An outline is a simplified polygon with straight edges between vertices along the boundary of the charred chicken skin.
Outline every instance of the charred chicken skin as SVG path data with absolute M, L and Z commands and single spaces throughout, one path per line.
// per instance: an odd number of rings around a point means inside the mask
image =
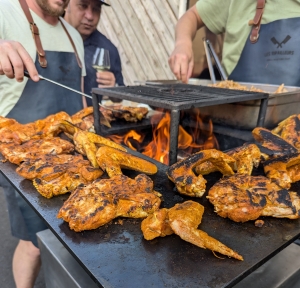
M 90 183 L 96 179 L 102 176 L 103 172 L 102 170 L 90 166 L 89 161 L 83 159 L 82 155 L 40 155 L 39 159 L 27 160 L 18 167 L 16 171 L 18 174 L 27 179 L 33 180 L 33 184 L 39 193 L 46 198 L 51 198 L 58 195 L 64 194 L 73 190 L 80 185 L 85 185 Z
M 233 176 L 224 178 L 220 180 L 214 185 L 210 189 L 207 197 L 214 206 L 215 212 L 220 216 L 225 218 L 227 217 L 236 222 L 244 222 L 252 220 L 255 220 L 261 216 L 270 216 L 280 218 L 298 219 L 300 216 L 300 199 L 296 192 L 291 192 L 282 188 L 264 176 L 253 176 L 237 174 Z
M 298 149 L 300 149 L 300 138 L 299 134 L 300 130 L 300 114 L 296 115 L 293 115 L 289 117 L 281 122 L 280 122 L 276 128 L 272 130 L 272 132 L 278 135 L 290 144 L 294 146 Z
M 106 171 L 110 178 L 117 175 L 122 175 L 121 168 L 133 170 L 147 174 L 151 175 L 157 173 L 157 166 L 149 161 L 142 159 L 138 157 L 122 151 L 109 147 L 102 146 L 97 150 L 96 156 L 97 162 L 102 170 Z
M 51 154 L 56 155 L 61 154 L 70 153 L 74 151 L 74 145 L 68 141 L 62 139 L 57 137 L 52 138 L 38 139 L 33 139 L 26 142 L 20 145 L 13 143 L 4 143 L 0 144 L 0 151 L 4 158 L 10 162 L 18 165 L 26 159 L 34 159 L 38 158 L 42 154 Z
M 158 210 L 161 202 L 159 193 L 153 190 L 153 183 L 151 179 L 144 174 L 140 174 L 134 179 L 129 178 L 124 175 L 118 175 L 108 179 L 97 180 L 90 184 L 84 187 L 78 187 L 64 203 L 57 216 L 58 217 L 69 223 L 69 227 L 77 232 L 94 229 L 106 224 L 117 217 L 144 218 L 155 211 Z
M 201 197 L 205 192 L 206 185 L 206 181 L 201 174 L 196 176 L 193 170 L 194 167 L 203 163 L 207 161 L 211 162 L 223 175 L 233 175 L 234 172 L 230 166 L 236 161 L 233 158 L 220 151 L 213 149 L 208 150 L 204 150 L 194 154 L 187 158 L 176 163 L 168 168 L 167 175 L 170 180 L 175 183 L 177 190 L 182 194 L 195 197 Z
M 289 189 L 292 183 L 300 180 L 300 152 L 292 155 L 287 155 L 275 158 L 264 162 L 264 171 L 267 177 L 277 184 L 282 188 Z
M 99 168 L 99 166 L 96 160 L 96 153 L 98 148 L 97 145 L 102 146 L 109 146 L 115 148 L 119 150 L 126 151 L 124 147 L 110 140 L 93 133 L 82 130 L 71 123 L 67 121 L 61 121 L 61 128 L 68 134 L 72 136 L 75 146 L 76 151 L 83 155 L 87 156 L 93 167 Z
M 240 174 L 244 174 L 251 175 L 252 173 L 253 167 L 258 167 L 260 162 L 261 154 L 260 149 L 254 144 L 244 144 L 243 146 L 230 150 L 226 154 L 233 158 L 236 162 L 229 164 L 233 170 Z M 207 161 L 195 167 L 196 174 L 205 175 L 219 170 L 211 162 Z
M 299 152 L 298 151 L 295 147 L 279 136 L 269 130 L 265 128 L 259 127 L 255 127 L 257 128 L 253 129 L 252 134 L 256 141 L 260 143 L 264 147 L 273 152 L 273 157 L 277 157 L 292 154 Z
M 163 237 L 174 233 L 184 240 L 201 248 L 207 249 L 235 258 L 239 260 L 243 260 L 243 257 L 219 241 L 210 236 L 204 231 L 197 229 L 201 222 L 204 211 L 204 207 L 199 203 L 192 201 L 187 201 L 181 204 L 177 204 L 173 207 L 169 209 L 164 208 L 155 212 L 142 221 L 141 227 L 145 240 L 151 240 L 157 237 Z

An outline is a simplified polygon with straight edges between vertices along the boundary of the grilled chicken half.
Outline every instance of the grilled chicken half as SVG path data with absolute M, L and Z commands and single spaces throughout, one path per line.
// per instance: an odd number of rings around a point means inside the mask
M 104 146 L 98 149 L 96 155 L 97 162 L 102 170 L 106 171 L 110 178 L 117 175 L 122 175 L 121 168 L 133 170 L 144 173 L 150 175 L 157 173 L 157 166 L 150 162 L 141 158 L 119 150 L 110 147 Z
M 184 240 L 201 248 L 207 249 L 235 258 L 239 260 L 243 260 L 243 257 L 219 241 L 210 236 L 204 231 L 197 229 L 201 222 L 204 211 L 204 207 L 199 203 L 192 201 L 187 201 L 181 204 L 177 204 L 173 207 L 169 209 L 164 208 L 155 212 L 142 221 L 141 227 L 145 240 L 151 240 L 157 237 L 163 237 L 174 233 Z
M 206 180 L 200 175 L 196 176 L 193 170 L 196 166 L 201 164 L 207 161 L 211 162 L 223 175 L 233 175 L 234 172 L 230 166 L 236 161 L 233 158 L 226 154 L 218 150 L 212 149 L 208 150 L 204 150 L 194 154 L 189 157 L 178 162 L 169 167 L 167 171 L 167 175 L 170 180 L 175 183 L 177 190 L 182 194 L 195 197 L 201 197 L 205 193 L 206 185 Z
M 46 198 L 51 198 L 54 196 L 60 195 L 72 191 L 80 185 L 87 185 L 103 175 L 103 171 L 97 168 L 91 167 L 89 160 L 84 160 L 82 155 L 40 155 L 40 157 L 36 159 L 28 159 L 19 166 L 16 170 L 17 173 L 26 179 L 33 180 L 33 184 L 39 193 Z
M 276 128 L 272 130 L 272 132 L 278 135 L 290 144 L 294 146 L 298 149 L 300 149 L 300 138 L 299 134 L 300 130 L 300 114 L 296 115 L 292 115 L 278 124 Z
M 144 174 L 140 174 L 134 180 L 124 175 L 118 175 L 108 179 L 97 180 L 90 184 L 84 187 L 78 187 L 64 203 L 57 216 L 58 217 L 69 223 L 69 228 L 78 232 L 88 230 L 95 229 L 108 223 L 116 217 L 144 218 L 155 211 L 159 209 L 161 201 L 159 193 L 153 190 L 153 183 L 151 179 Z
M 220 180 L 210 188 L 207 198 L 214 206 L 215 212 L 220 216 L 225 218 L 227 217 L 236 222 L 245 222 L 251 220 L 255 220 L 261 216 L 270 216 L 280 218 L 298 219 L 300 216 L 300 199 L 296 192 L 291 192 L 285 189 L 283 189 L 275 183 L 271 182 L 271 180 L 263 176 L 253 176 L 237 174 L 233 176 L 224 178 Z
M 240 174 L 244 174 L 251 175 L 252 173 L 253 167 L 258 167 L 260 162 L 261 154 L 260 150 L 257 145 L 248 143 L 239 147 L 226 152 L 226 154 L 233 158 L 235 162 L 229 164 L 233 170 Z M 205 175 L 219 170 L 214 166 L 212 162 L 207 161 L 195 167 L 196 174 Z
M 58 137 L 52 137 L 54 138 L 36 139 L 32 139 L 20 145 L 13 143 L 4 143 L 0 144 L 0 151 L 4 158 L 10 162 L 18 165 L 26 159 L 30 159 L 33 160 L 37 158 L 42 154 L 50 154 L 54 155 L 70 153 L 74 151 L 74 145 L 68 141 L 62 139 Z

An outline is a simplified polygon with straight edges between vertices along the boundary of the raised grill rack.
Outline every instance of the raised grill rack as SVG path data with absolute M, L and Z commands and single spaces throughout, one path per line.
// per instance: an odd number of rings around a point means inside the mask
M 268 103 L 269 94 L 249 91 L 235 90 L 188 84 L 173 84 L 171 85 L 139 86 L 124 86 L 108 88 L 93 88 L 92 91 L 94 111 L 95 124 L 96 133 L 102 134 L 98 104 L 100 95 L 105 95 L 111 97 L 147 104 L 154 107 L 168 109 L 171 115 L 170 132 L 169 166 L 177 162 L 178 136 L 180 115 L 180 111 L 194 108 L 231 103 L 253 100 L 261 100 L 261 104 L 257 121 L 257 126 L 263 127 Z

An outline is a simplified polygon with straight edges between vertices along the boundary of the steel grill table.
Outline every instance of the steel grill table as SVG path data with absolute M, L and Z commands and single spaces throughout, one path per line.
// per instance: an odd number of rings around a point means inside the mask
M 8 162 L 0 164 L 0 170 L 22 196 L 46 222 L 50 229 L 99 287 L 128 288 L 136 287 L 177 288 L 187 287 L 191 288 L 208 287 L 214 288 L 227 287 L 232 287 L 298 238 L 300 234 L 300 220 L 278 219 L 270 217 L 261 217 L 265 222 L 263 227 L 259 228 L 255 226 L 253 221 L 238 223 L 220 217 L 213 211 L 213 207 L 206 198 L 207 193 L 201 198 L 192 198 L 179 195 L 174 189 L 174 185 L 166 176 L 167 166 L 148 158 L 143 155 L 133 151 L 128 152 L 153 162 L 158 166 L 158 173 L 150 176 L 154 182 L 154 189 L 163 195 L 162 207 L 171 208 L 174 204 L 188 200 L 195 200 L 206 207 L 199 228 L 239 253 L 244 257 L 244 262 L 224 256 L 216 257 L 210 250 L 197 247 L 180 239 L 178 235 L 173 235 L 148 241 L 144 240 L 140 227 L 141 219 L 131 219 L 121 218 L 123 223 L 118 223 L 117 219 L 108 224 L 91 231 L 75 232 L 69 229 L 68 223 L 56 218 L 57 213 L 69 195 L 57 196 L 51 199 L 46 199 L 36 191 L 31 181 L 24 179 L 15 172 L 17 166 Z M 222 176 L 218 172 L 205 177 L 208 181 L 207 190 Z M 133 171 L 124 170 L 124 174 L 132 178 L 138 174 Z M 300 186 L 297 182 L 291 190 L 300 192 Z
M 171 85 L 139 86 L 125 86 L 109 88 L 93 88 L 92 91 L 95 123 L 94 124 L 96 133 L 103 134 L 101 129 L 98 105 L 100 95 L 105 95 L 110 97 L 142 103 L 158 108 L 162 108 L 170 110 L 171 121 L 170 126 L 169 163 L 169 166 L 177 162 L 178 136 L 179 131 L 180 111 L 195 108 L 232 103 L 253 100 L 261 100 L 260 108 L 257 121 L 257 126 L 263 127 L 268 103 L 269 94 L 254 92 L 228 89 L 188 84 L 175 84 Z

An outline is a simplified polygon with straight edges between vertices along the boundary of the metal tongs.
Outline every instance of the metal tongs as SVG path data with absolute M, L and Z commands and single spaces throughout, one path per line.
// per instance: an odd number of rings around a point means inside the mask
M 208 39 L 204 38 L 203 37 L 203 41 L 206 55 L 208 66 L 209 71 L 212 83 L 216 83 L 216 79 L 214 71 L 212 62 L 212 58 L 214 59 L 216 66 L 221 76 L 222 81 L 223 80 L 227 80 L 227 76 L 216 53 L 213 48 L 211 43 Z

